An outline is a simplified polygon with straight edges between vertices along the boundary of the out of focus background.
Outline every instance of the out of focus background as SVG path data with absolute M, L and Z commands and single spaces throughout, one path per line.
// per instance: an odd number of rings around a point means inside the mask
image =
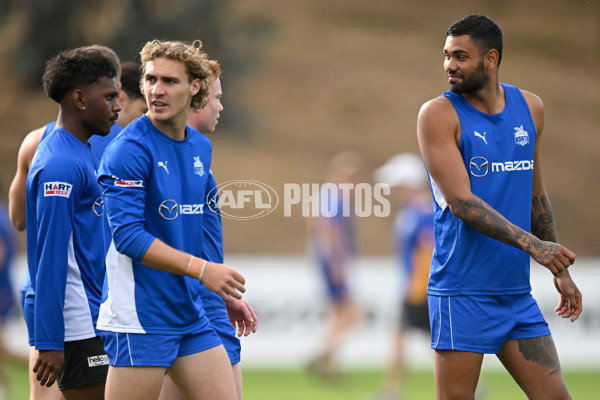
M 543 311 L 551 323 L 559 351 L 568 367 L 585 370 L 600 377 L 600 351 L 596 339 L 600 333 L 599 265 L 600 189 L 600 132 L 600 2 L 593 0 L 446 0 L 423 1 L 357 0 L 169 0 L 107 0 L 100 2 L 69 0 L 0 0 L 0 136 L 1 194 L 5 197 L 16 168 L 16 153 L 26 133 L 56 118 L 57 106 L 43 94 L 40 82 L 45 61 L 65 48 L 98 43 L 113 48 L 123 61 L 136 60 L 139 49 L 150 39 L 201 40 L 207 53 L 222 64 L 223 110 L 217 130 L 211 137 L 214 147 L 212 169 L 219 181 L 255 181 L 269 186 L 284 200 L 286 184 L 323 183 L 328 162 L 343 149 L 360 153 L 364 159 L 364 182 L 371 182 L 372 171 L 398 152 L 418 152 L 415 121 L 421 104 L 447 90 L 442 53 L 446 29 L 454 21 L 470 13 L 490 15 L 504 31 L 504 53 L 499 79 L 538 94 L 546 104 L 541 163 L 562 243 L 579 255 L 571 273 L 584 293 L 584 314 L 579 322 L 570 325 L 551 314 L 557 298 L 548 275 L 538 266 L 532 265 L 534 284 Z M 274 211 L 258 219 L 224 219 L 226 262 L 248 278 L 248 297 L 262 321 L 258 334 L 243 340 L 246 369 L 302 371 L 318 344 L 322 321 L 327 311 L 323 284 L 307 246 L 308 219 L 296 207 L 287 216 L 281 203 Z M 393 217 L 372 216 L 355 219 L 359 258 L 352 275 L 357 300 L 367 315 L 341 350 L 341 367 L 375 371 L 366 387 L 353 387 L 342 398 L 361 398 L 378 387 L 378 374 L 389 358 L 400 286 L 392 236 Z M 427 372 L 423 385 L 433 388 L 428 338 L 417 335 L 411 337 L 410 364 Z M 13 273 L 18 283 L 25 264 L 23 256 L 17 258 Z M 286 384 L 288 392 L 271 398 L 294 399 L 294 387 L 306 382 Z M 325 398 L 336 399 L 336 389 L 327 386 Z M 248 391 L 256 383 L 248 373 Z M 20 236 L 20 250 L 24 252 L 24 236 Z M 497 398 L 491 388 L 485 398 Z M 247 394 L 247 399 L 271 397 Z M 24 343 L 22 335 L 10 345 Z M 574 398 L 585 398 L 586 388 Z M 498 366 L 491 361 L 490 372 Z

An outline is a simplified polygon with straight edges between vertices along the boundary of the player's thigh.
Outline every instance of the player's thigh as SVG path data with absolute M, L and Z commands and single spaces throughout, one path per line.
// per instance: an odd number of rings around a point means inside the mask
M 182 393 L 179 389 L 175 384 L 169 374 L 165 374 L 159 398 L 159 400 L 185 400 Z
M 158 398 L 165 373 L 165 367 L 118 367 L 110 366 L 108 373 L 105 392 L 106 400 L 138 400 L 154 399 Z
M 234 378 L 235 384 L 238 400 L 242 400 L 243 394 L 243 380 L 241 366 L 239 362 L 231 365 Z
M 459 399 L 464 400 L 473 399 L 480 373 L 483 358 L 483 354 L 471 352 L 451 350 L 435 350 L 434 355 L 434 374 L 436 389 L 436 399 L 441 400 Z
M 63 390 L 62 394 L 65 400 L 103 400 L 105 397 L 105 382 L 96 382 L 84 386 Z
M 60 391 L 56 382 L 50 387 L 41 386 L 37 380 L 36 375 L 32 370 L 37 356 L 36 349 L 32 346 L 30 346 L 29 363 L 29 380 L 30 396 L 30 400 L 62 400 L 63 397 Z
M 200 399 L 223 400 L 236 400 L 237 396 L 233 373 L 229 359 L 223 346 L 221 345 L 203 351 L 182 357 L 178 357 L 169 369 L 169 374 L 186 399 L 193 400 Z
M 159 400 L 183 400 L 185 399 L 183 395 L 179 389 L 175 384 L 169 374 L 166 374 L 164 378 L 163 384 L 161 390 Z M 243 383 L 241 367 L 239 363 L 236 363 L 231 365 L 234 377 L 235 384 L 238 400 L 242 400 L 243 396 Z
M 570 399 L 563 377 L 558 356 L 552 337 L 548 335 L 539 337 L 514 340 L 508 340 L 497 355 L 505 367 L 530 399 L 542 399 L 546 400 L 557 399 Z

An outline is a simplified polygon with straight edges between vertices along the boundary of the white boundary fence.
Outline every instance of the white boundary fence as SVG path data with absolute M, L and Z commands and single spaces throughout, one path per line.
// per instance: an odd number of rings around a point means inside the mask
M 258 314 L 260 322 L 258 333 L 242 339 L 242 362 L 245 367 L 263 367 L 294 368 L 303 367 L 318 350 L 323 333 L 323 324 L 328 308 L 318 268 L 311 258 L 299 256 L 226 255 L 226 263 L 241 272 L 247 279 L 247 292 L 245 296 Z M 351 270 L 351 285 L 357 302 L 363 310 L 364 316 L 359 326 L 349 333 L 340 350 L 340 363 L 347 367 L 380 368 L 388 362 L 392 348 L 393 334 L 398 312 L 399 270 L 393 257 L 362 257 Z M 556 316 L 553 310 L 559 300 L 552 282 L 552 275 L 544 268 L 532 262 L 532 278 L 533 292 L 550 326 L 564 368 L 600 368 L 600 289 L 600 258 L 577 259 L 569 271 L 583 293 L 584 312 L 579 320 L 574 323 Z M 412 367 L 430 368 L 432 356 L 428 336 L 415 332 L 410 334 L 406 351 Z M 25 326 L 21 318 L 15 318 L 9 323 L 5 337 L 8 346 L 18 352 L 27 353 Z M 17 283 L 25 267 L 25 257 L 20 257 L 14 270 Z M 485 364 L 494 367 L 502 367 L 494 356 L 486 356 Z

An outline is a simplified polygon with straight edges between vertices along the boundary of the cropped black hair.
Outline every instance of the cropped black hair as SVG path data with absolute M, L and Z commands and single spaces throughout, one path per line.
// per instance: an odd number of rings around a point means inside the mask
M 87 85 L 95 82 L 102 77 L 114 78 L 117 74 L 116 65 L 101 51 L 92 47 L 81 47 L 73 49 L 64 50 L 47 62 L 42 80 L 44 90 L 48 96 L 58 103 L 62 101 L 65 95 L 77 87 Z
M 498 61 L 498 65 L 500 65 L 503 47 L 502 32 L 499 26 L 489 17 L 482 15 L 468 15 L 452 24 L 447 31 L 447 36 L 454 36 L 469 35 L 475 44 L 484 52 L 494 49 L 498 51 L 499 55 Z

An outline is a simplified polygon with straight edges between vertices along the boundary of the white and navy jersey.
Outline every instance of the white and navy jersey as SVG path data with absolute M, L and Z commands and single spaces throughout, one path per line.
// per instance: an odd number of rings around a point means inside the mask
M 105 270 L 104 265 L 105 244 L 104 239 L 102 212 L 101 189 L 97 182 L 96 172 L 99 161 L 88 146 L 63 129 L 55 128 L 52 133 L 41 142 L 34 156 L 27 178 L 26 214 L 28 269 L 35 294 L 34 343 L 37 350 L 63 350 L 64 342 L 84 339 L 97 336 L 95 328 L 102 291 Z
M 220 263 L 224 262 L 223 249 L 222 223 L 219 207 L 218 188 L 212 171 L 209 171 L 207 191 L 207 209 L 204 215 L 203 230 L 204 242 L 201 257 L 211 262 Z M 221 297 L 204 286 L 202 283 L 198 282 L 200 287 L 199 291 L 201 303 L 205 311 L 207 317 L 211 320 L 217 318 L 228 318 L 228 314 L 225 303 Z
M 112 234 L 112 242 L 106 258 L 107 278 L 97 329 L 116 332 L 169 334 L 183 334 L 194 330 L 206 322 L 203 309 L 194 302 L 198 296 L 198 280 L 162 271 L 140 264 L 151 243 L 157 238 L 170 246 L 200 257 L 203 245 L 203 216 L 205 212 L 207 183 L 213 147 L 207 137 L 186 126 L 186 138 L 180 141 L 172 139 L 154 127 L 145 114 L 131 123 L 108 145 L 102 158 L 99 173 L 99 181 L 103 188 L 104 206 Z
M 534 153 L 536 130 L 528 105 L 519 88 L 503 83 L 506 102 L 504 110 L 497 114 L 486 114 L 472 107 L 462 95 L 448 91 L 442 95 L 450 100 L 459 117 L 461 129 L 459 147 L 469 178 L 472 193 L 479 197 L 511 222 L 526 231 L 530 232 Z M 528 293 L 531 289 L 529 280 L 530 258 L 526 252 L 498 241 L 479 232 L 452 214 L 434 181 L 431 181 L 434 198 L 435 232 L 435 246 L 430 274 L 428 294 L 441 296 L 489 294 L 517 294 Z

